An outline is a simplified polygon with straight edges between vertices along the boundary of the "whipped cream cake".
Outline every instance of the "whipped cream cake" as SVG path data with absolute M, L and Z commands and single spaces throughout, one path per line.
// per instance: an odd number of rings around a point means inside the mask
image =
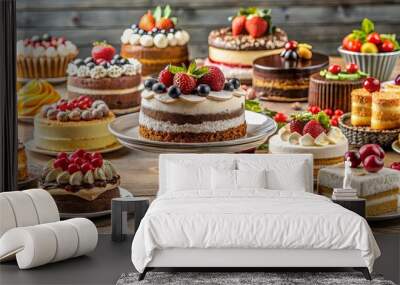
M 86 152 L 80 149 L 69 155 L 64 152 L 58 153 L 57 158 L 48 161 L 42 172 L 40 180 L 40 187 L 49 192 L 54 199 L 60 212 L 63 213 L 78 213 L 99 212 L 111 209 L 111 201 L 113 198 L 120 197 L 119 191 L 120 177 L 115 168 L 111 162 L 102 158 L 101 154 Z
M 343 157 L 348 148 L 348 141 L 340 129 L 329 124 L 329 118 L 325 113 L 321 112 L 316 115 L 310 113 L 307 112 L 293 115 L 291 121 L 279 130 L 277 135 L 273 136 L 269 141 L 269 153 L 309 153 L 313 155 L 314 161 L 314 177 L 317 177 L 319 169 L 326 166 L 338 164 L 343 162 Z
M 180 72 L 172 73 L 176 67 L 169 67 L 160 74 L 158 81 L 150 79 L 145 82 L 146 89 L 142 92 L 142 102 L 139 119 L 139 131 L 141 136 L 151 140 L 171 142 L 206 142 L 232 140 L 246 136 L 245 108 L 244 110 L 245 93 L 240 87 L 240 80 L 232 79 L 226 82 L 222 73 L 218 68 L 206 66 L 194 71 L 190 65 L 187 72 Z M 169 80 L 171 85 L 166 87 Z M 192 77 L 197 75 L 197 79 Z M 191 89 L 187 88 L 191 84 Z
M 115 116 L 109 109 L 105 102 L 100 100 L 93 101 L 90 97 L 82 97 L 70 100 L 62 99 L 55 104 L 44 106 L 41 112 L 35 116 L 34 123 L 34 140 L 36 147 L 47 150 L 54 151 L 73 151 L 79 148 L 87 150 L 97 150 L 106 148 L 115 144 L 118 140 L 108 131 L 108 124 L 114 120 Z
M 288 39 L 286 32 L 279 28 L 273 27 L 270 15 L 271 11 L 268 9 L 249 8 L 245 9 L 240 9 L 236 15 L 232 17 L 232 22 L 231 27 L 224 27 L 211 31 L 208 38 L 209 50 L 208 58 L 205 64 L 218 66 L 224 73 L 227 78 L 237 78 L 241 80 L 243 84 L 251 85 L 253 61 L 257 58 L 272 54 L 279 54 Z
M 67 88 L 68 98 L 72 99 L 81 96 L 88 96 L 95 100 L 103 100 L 114 113 L 119 114 L 123 114 L 136 111 L 140 104 L 141 78 L 141 63 L 133 59 L 129 61 L 123 58 L 119 55 L 115 55 L 115 49 L 111 46 L 105 43 L 99 43 L 92 49 L 92 56 L 84 59 L 77 59 L 68 65 L 68 77 Z
M 130 60 L 135 59 L 139 60 L 142 64 L 142 71 L 144 76 L 158 73 L 168 64 L 178 65 L 187 64 L 189 63 L 188 43 L 190 39 L 190 34 L 186 31 L 176 27 L 177 18 L 171 17 L 172 11 L 168 4 L 164 9 L 159 5 L 153 12 L 149 11 L 141 18 L 138 24 L 133 24 L 131 28 L 125 29 L 121 37 L 121 56 Z

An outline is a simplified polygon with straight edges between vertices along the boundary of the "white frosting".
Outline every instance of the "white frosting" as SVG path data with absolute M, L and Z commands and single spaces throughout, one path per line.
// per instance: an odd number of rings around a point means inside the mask
M 67 56 L 71 54 L 76 54 L 78 51 L 76 46 L 70 41 L 66 41 L 65 44 L 60 44 L 56 47 L 51 46 L 47 48 L 40 45 L 34 47 L 30 45 L 25 46 L 24 41 L 20 39 L 17 43 L 17 56 L 34 57 L 36 58 L 41 57 L 48 57 L 53 58 L 58 56 L 62 57 Z
M 158 48 L 164 48 L 168 46 L 168 41 L 167 37 L 163 34 L 159 34 L 155 35 L 155 36 L 153 40 L 154 40 L 154 45 Z
M 106 71 L 106 75 L 107 75 L 112 78 L 116 78 L 121 76 L 123 73 L 123 69 L 120 67 L 116 65 L 113 65 L 109 67 Z
M 60 44 L 57 48 L 57 51 L 61 57 L 66 56 L 68 56 L 70 53 L 69 49 L 65 46 L 67 45 Z
M 67 69 L 67 73 L 69 76 L 73 76 L 77 75 L 78 71 L 78 67 L 74 64 L 70 63 L 70 65 L 69 63 Z
M 181 125 L 155 120 L 145 115 L 141 112 L 139 116 L 139 124 L 147 127 L 156 131 L 165 132 L 180 133 L 184 132 L 197 133 L 212 132 L 222 131 L 239 126 L 245 122 L 244 114 L 236 118 L 231 119 L 227 120 L 210 121 L 206 121 L 200 124 L 185 124 Z
M 23 56 L 30 57 L 34 56 L 33 55 L 33 47 L 31 46 L 27 46 L 24 48 L 24 52 Z
M 129 28 L 127 29 L 125 29 L 121 37 L 121 41 L 124 45 L 125 44 L 129 43 L 129 40 L 132 34 L 133 34 L 133 30 Z
M 87 66 L 83 65 L 82 65 L 78 68 L 77 72 L 77 76 L 80 77 L 89 77 L 91 74 L 90 70 Z
M 121 42 L 124 44 L 136 45 L 140 45 L 146 47 L 152 47 L 153 45 L 159 48 L 165 48 L 169 46 L 185 45 L 190 41 L 190 36 L 188 32 L 184 30 L 178 31 L 174 33 L 169 33 L 166 35 L 159 33 L 154 36 L 147 34 L 141 35 L 133 33 L 133 30 L 129 28 L 130 29 L 125 29 L 121 36 Z
M 132 34 L 129 39 L 129 44 L 134 45 L 139 45 L 140 43 L 140 37 L 141 39 L 140 35 L 136 34 Z
M 41 57 L 45 55 L 45 51 L 44 47 L 40 46 L 39 46 L 33 49 L 33 57 Z
M 57 51 L 54 47 L 50 47 L 46 49 L 45 55 L 48 57 L 56 57 L 58 55 Z
M 66 41 L 65 44 L 66 48 L 69 52 L 70 53 L 74 54 L 77 53 L 78 50 L 77 49 L 76 45 L 74 44 L 70 41 Z
M 252 68 L 244 67 L 243 68 L 239 67 L 231 67 L 226 65 L 213 63 L 208 59 L 205 60 L 205 65 L 218 66 L 216 67 L 220 68 L 226 78 L 236 78 L 242 80 L 252 80 L 253 70 Z
M 140 40 L 140 44 L 145 47 L 149 47 L 153 46 L 154 42 L 153 41 L 153 37 L 150 35 L 144 35 L 142 36 L 141 36 Z
M 17 56 L 20 55 L 24 55 L 25 49 L 24 43 L 23 40 L 21 40 L 17 41 L 16 49 L 17 55 Z
M 176 46 L 178 43 L 177 39 L 175 38 L 174 34 L 170 33 L 168 33 L 167 37 L 168 41 L 168 45 L 171 46 Z
M 132 59 L 132 60 L 137 62 L 133 63 L 132 62 L 130 59 L 130 64 L 126 64 L 122 66 L 123 72 L 125 75 L 130 76 L 137 74 L 141 72 L 141 63 L 135 59 Z
M 106 75 L 107 77 L 107 71 L 103 66 L 99 65 L 97 66 L 96 66 L 90 70 L 90 77 L 95 79 L 104 78 Z

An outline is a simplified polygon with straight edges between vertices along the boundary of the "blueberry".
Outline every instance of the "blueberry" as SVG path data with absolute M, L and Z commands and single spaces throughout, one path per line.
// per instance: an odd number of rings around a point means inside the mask
M 285 53 L 284 58 L 287 59 L 291 59 L 292 55 L 290 55 L 294 52 L 290 50 L 287 50 Z
M 103 61 L 100 65 L 107 69 L 108 68 L 110 67 L 110 63 L 106 61 Z
M 90 62 L 85 65 L 90 69 L 94 68 L 96 65 L 94 62 Z
M 293 49 L 290 53 L 289 59 L 290 58 L 292 60 L 297 60 L 298 59 L 298 55 L 296 51 L 294 50 Z
M 197 94 L 202 97 L 206 97 L 210 92 L 210 87 L 206 84 L 199 84 L 197 88 Z
M 32 37 L 31 40 L 31 41 L 35 43 L 36 42 L 40 41 L 40 37 L 36 35 Z
M 121 59 L 122 59 L 121 55 L 117 54 L 115 54 L 113 58 L 114 59 L 118 60 Z
M 51 37 L 49 34 L 46 33 L 42 35 L 42 41 L 50 41 Z
M 162 83 L 158 83 L 160 82 L 153 84 L 152 88 L 152 92 L 153 91 L 156 93 L 162 93 L 164 92 L 166 88 L 164 84 Z
M 283 50 L 280 54 L 281 57 L 285 57 L 285 55 L 287 51 L 288 50 Z
M 233 84 L 229 82 L 225 82 L 224 86 L 224 90 L 229 91 L 233 91 L 234 89 L 234 88 Z
M 88 57 L 84 59 L 84 63 L 87 64 L 91 62 L 93 62 L 93 58 L 92 57 Z
M 233 85 L 235 89 L 238 89 L 239 88 L 241 84 L 239 79 L 235 78 L 231 78 L 228 82 L 232 84 Z
M 120 65 L 119 60 L 115 59 L 112 59 L 110 62 L 111 65 Z
M 178 98 L 181 94 L 181 92 L 180 88 L 174 85 L 173 85 L 168 88 L 168 95 L 172 98 Z
M 76 58 L 73 62 L 76 66 L 80 66 L 84 64 L 83 60 L 79 58 L 77 60 Z
M 144 81 L 144 87 L 149 90 L 151 90 L 153 85 L 158 82 L 157 80 L 153 78 L 150 78 Z
M 121 58 L 119 61 L 120 66 L 121 65 L 124 65 L 129 63 L 129 60 L 125 58 Z

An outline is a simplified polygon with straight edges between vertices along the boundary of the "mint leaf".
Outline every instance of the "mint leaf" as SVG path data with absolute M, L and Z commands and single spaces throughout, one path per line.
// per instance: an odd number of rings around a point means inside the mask
M 193 73 L 196 69 L 196 65 L 195 61 L 192 61 L 189 66 L 187 71 L 189 74 L 193 74 Z
M 315 119 L 326 129 L 329 129 L 330 127 L 330 121 L 329 116 L 324 112 L 322 111 L 315 115 Z
M 169 5 L 166 5 L 164 9 L 163 17 L 165 18 L 169 18 L 172 12 L 172 10 Z
M 168 68 L 169 71 L 174 74 L 181 72 L 185 72 L 186 70 L 187 69 L 183 66 L 177 66 L 169 65 Z
M 194 71 L 192 74 L 194 77 L 199 78 L 206 74 L 207 72 L 208 74 L 208 70 L 209 70 L 207 66 L 202 66 L 204 67 L 201 67 L 195 70 Z
M 161 6 L 157 6 L 154 11 L 153 14 L 154 17 L 156 21 L 159 21 L 161 19 L 162 15 L 162 10 Z
M 364 18 L 361 24 L 361 30 L 367 34 L 368 34 L 374 31 L 375 27 L 374 28 L 374 23 L 370 20 L 368 18 Z
M 172 17 L 170 18 L 176 27 L 177 24 L 177 17 Z
M 360 40 L 360 41 L 364 42 L 366 39 L 367 35 L 364 31 L 360 30 L 353 30 L 352 34 L 354 39 Z

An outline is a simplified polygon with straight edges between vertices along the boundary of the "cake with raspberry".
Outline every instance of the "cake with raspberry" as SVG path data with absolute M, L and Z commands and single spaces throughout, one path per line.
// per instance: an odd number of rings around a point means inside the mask
M 120 197 L 119 189 L 120 177 L 115 168 L 110 161 L 103 159 L 100 153 L 90 153 L 83 150 L 77 150 L 69 155 L 64 152 L 59 153 L 56 159 L 49 160 L 44 168 L 40 180 L 40 187 L 50 193 L 56 202 L 59 212 L 64 213 L 81 213 L 98 212 L 110 210 L 111 206 L 111 201 L 113 198 Z
M 239 78 L 243 84 L 251 85 L 252 81 L 252 66 L 255 59 L 264 56 L 274 54 L 279 54 L 287 41 L 287 34 L 281 29 L 272 26 L 271 19 L 271 9 L 260 9 L 252 7 L 250 8 L 240 9 L 236 15 L 231 18 L 232 22 L 230 27 L 221 28 L 211 31 L 208 38 L 209 50 L 208 58 L 205 64 L 218 66 L 224 72 L 225 78 Z
M 274 154 L 283 153 L 289 154 L 302 153 L 309 153 L 313 155 L 314 163 L 314 177 L 316 178 L 320 169 L 327 166 L 338 164 L 343 162 L 343 157 L 348 148 L 348 142 L 346 138 L 339 128 L 330 125 L 328 116 L 323 112 L 314 115 L 308 112 L 304 112 L 293 115 L 289 123 L 284 126 L 279 130 L 278 134 L 272 137 L 269 141 L 269 152 Z
M 246 136 L 246 126 L 244 105 L 246 93 L 240 88 L 240 81 L 234 78 L 226 81 L 221 70 L 213 66 L 204 66 L 198 69 L 193 62 L 188 68 L 173 66 L 168 66 L 160 72 L 158 79 L 149 79 L 144 82 L 145 89 L 142 93 L 142 103 L 139 118 L 139 133 L 144 138 L 156 141 L 189 143 L 196 142 L 208 142 L 232 140 Z
M 121 47 L 121 56 L 130 60 L 135 59 L 139 60 L 143 67 L 142 71 L 144 76 L 154 74 L 158 74 L 166 65 L 170 64 L 177 65 L 188 64 L 189 60 L 188 49 L 188 44 L 190 37 L 187 31 L 181 29 L 176 27 L 177 22 L 177 18 L 171 17 L 172 11 L 168 4 L 164 9 L 159 5 L 153 12 L 149 10 L 146 14 L 142 16 L 138 24 L 133 24 L 131 28 L 125 29 L 121 37 L 122 46 Z
M 86 150 L 101 150 L 116 144 L 118 140 L 108 131 L 108 124 L 114 120 L 115 116 L 109 109 L 105 102 L 100 100 L 93 101 L 90 97 L 85 96 L 69 100 L 62 99 L 55 104 L 44 106 L 41 112 L 34 117 L 34 140 L 35 146 L 41 149 L 60 152 L 61 151 L 71 152 L 79 148 Z
M 290 41 L 285 44 L 285 48 L 281 54 L 270 55 L 256 59 L 253 66 L 253 86 L 256 92 L 260 94 L 261 98 L 269 101 L 288 102 L 307 101 L 308 97 L 309 84 L 311 75 L 319 72 L 323 69 L 328 67 L 329 61 L 329 57 L 319 53 L 312 52 L 312 47 L 307 44 L 299 44 L 295 41 Z
M 71 99 L 81 96 L 88 96 L 95 100 L 103 100 L 115 114 L 122 114 L 134 112 L 138 110 L 140 104 L 141 80 L 141 65 L 139 61 L 133 59 L 129 61 L 116 54 L 114 47 L 104 42 L 96 42 L 91 52 L 91 56 L 84 59 L 77 59 L 68 65 L 68 78 L 67 87 L 68 97 Z
M 37 79 L 47 79 L 64 78 L 66 75 L 66 70 L 68 65 L 78 54 L 78 49 L 72 42 L 67 40 L 63 37 L 56 37 L 48 34 L 44 34 L 41 36 L 36 36 L 17 41 L 17 76 L 18 80 Z
M 309 104 L 318 106 L 323 109 L 329 108 L 336 109 L 340 109 L 348 113 L 351 109 L 351 93 L 354 89 L 361 88 L 365 79 L 367 74 L 359 70 L 358 65 L 351 63 L 346 66 L 346 70 L 342 70 L 340 66 L 336 64 L 330 65 L 328 69 L 322 70 L 318 73 L 313 74 L 310 78 L 310 83 L 308 97 Z

